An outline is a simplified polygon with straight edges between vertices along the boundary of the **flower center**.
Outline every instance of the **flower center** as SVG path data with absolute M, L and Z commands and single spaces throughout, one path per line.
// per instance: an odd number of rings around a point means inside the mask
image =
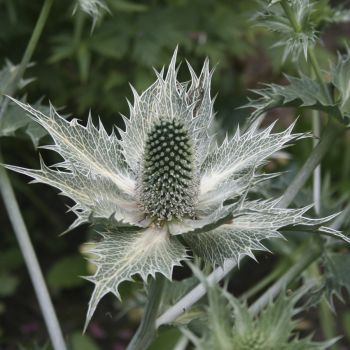
M 194 212 L 193 208 L 196 189 L 194 182 L 193 146 L 189 135 L 183 124 L 177 120 L 161 120 L 154 124 L 148 135 L 145 145 L 144 154 L 144 160 L 138 185 L 139 191 L 139 199 L 144 211 L 159 220 L 170 220 L 174 218 L 180 218 L 184 216 L 194 216 Z

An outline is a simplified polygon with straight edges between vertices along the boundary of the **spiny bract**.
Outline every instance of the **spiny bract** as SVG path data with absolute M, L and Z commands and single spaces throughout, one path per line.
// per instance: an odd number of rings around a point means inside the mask
M 224 263 L 226 259 L 238 259 L 243 255 L 253 256 L 252 251 L 267 249 L 260 243 L 264 239 L 281 236 L 278 231 L 282 226 L 300 224 L 309 225 L 320 224 L 328 219 L 309 219 L 302 216 L 310 207 L 299 209 L 281 209 L 277 207 L 278 200 L 250 201 L 247 194 L 260 181 L 269 177 L 256 174 L 256 169 L 266 162 L 267 158 L 291 141 L 300 138 L 301 134 L 291 134 L 292 126 L 280 133 L 271 133 L 272 126 L 260 132 L 254 124 L 243 134 L 238 130 L 232 138 L 227 138 L 218 146 L 208 131 L 213 119 L 213 101 L 210 94 L 211 73 L 207 59 L 198 77 L 189 64 L 190 82 L 182 83 L 177 81 L 176 51 L 165 76 L 163 70 L 157 74 L 156 81 L 140 96 L 133 88 L 134 104 L 130 104 L 130 118 L 123 117 L 127 131 L 120 130 L 121 139 L 113 133 L 108 135 L 101 122 L 97 128 L 89 117 L 85 127 L 75 119 L 68 121 L 61 117 L 52 106 L 48 116 L 26 104 L 12 100 L 29 113 L 30 117 L 47 130 L 55 143 L 45 147 L 60 154 L 64 161 L 49 167 L 41 160 L 41 168 L 37 170 L 8 166 L 8 168 L 55 187 L 77 203 L 70 209 L 78 216 L 71 229 L 85 222 L 106 224 L 104 232 L 100 232 L 101 240 L 95 243 L 91 251 L 97 268 L 95 274 L 86 278 L 95 284 L 87 315 L 88 323 L 101 297 L 112 291 L 119 299 L 118 285 L 138 273 L 144 281 L 159 272 L 171 280 L 173 268 L 187 258 L 185 243 L 199 256 L 215 265 Z M 341 234 L 334 231 L 328 233 Z
M 200 337 L 184 327 L 183 329 L 184 334 L 193 342 L 195 350 L 312 350 L 325 350 L 330 348 L 339 338 L 334 338 L 324 342 L 314 342 L 311 335 L 302 337 L 297 331 L 298 320 L 294 317 L 304 309 L 299 306 L 300 302 L 310 291 L 310 286 L 303 287 L 291 294 L 284 291 L 273 301 L 271 300 L 258 315 L 253 316 L 252 312 L 244 301 L 238 300 L 225 290 L 221 289 L 216 285 L 207 284 L 208 302 L 208 306 L 203 314 L 200 315 L 203 326 L 199 331 Z

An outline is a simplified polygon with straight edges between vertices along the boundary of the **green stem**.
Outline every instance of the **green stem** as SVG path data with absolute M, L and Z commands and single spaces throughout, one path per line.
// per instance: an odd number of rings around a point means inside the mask
M 156 327 L 158 328 L 162 325 L 170 323 L 177 319 L 181 315 L 188 310 L 207 293 L 207 288 L 205 284 L 201 282 L 178 301 L 168 309 L 160 316 L 158 318 L 156 322 Z M 238 262 L 232 259 L 228 259 L 225 263 L 223 267 L 219 267 L 214 270 L 207 278 L 207 283 L 212 284 L 216 284 L 229 274 L 238 264 L 241 264 L 245 261 L 242 259 Z
M 321 165 L 319 164 L 315 169 L 313 173 L 313 199 L 315 207 L 315 211 L 318 216 L 320 216 L 321 212 Z M 315 137 L 313 140 L 313 147 L 315 148 L 319 142 L 319 138 L 321 133 L 321 129 L 320 116 L 318 111 L 313 110 L 312 113 L 312 121 L 313 133 Z
M 331 147 L 335 139 L 338 134 L 342 129 L 331 117 L 322 134 L 320 142 L 317 145 L 312 151 L 309 157 L 288 187 L 285 192 L 279 203 L 279 207 L 287 207 L 293 200 L 297 194 L 304 185 L 313 172 L 320 162 L 326 153 Z
M 151 281 L 148 296 L 148 300 L 145 309 L 144 314 L 139 327 L 127 348 L 127 350 L 146 350 L 152 341 L 155 335 L 156 331 L 156 321 L 159 307 L 165 281 L 163 275 L 159 275 Z
M 334 318 L 330 310 L 329 304 L 328 303 L 325 298 L 326 297 L 323 297 L 320 303 L 319 310 L 319 315 L 324 337 L 326 339 L 334 339 L 337 334 L 336 325 L 334 321 Z M 337 344 L 334 344 L 331 348 L 331 350 L 337 350 L 338 348 Z
M 74 32 L 73 37 L 74 47 L 77 48 L 81 39 L 83 31 L 85 19 L 86 17 L 84 13 L 84 12 L 79 9 L 76 11 L 78 11 L 75 17 Z
M 299 277 L 305 269 L 306 269 L 321 256 L 324 248 L 323 240 L 318 236 L 310 239 L 301 247 L 300 254 L 298 254 L 296 259 L 297 263 L 291 267 L 289 271 L 266 291 L 250 308 L 253 315 L 255 315 L 261 311 L 266 305 L 278 295 L 278 293 L 290 283 Z M 331 228 L 335 229 L 339 229 L 342 225 L 347 219 L 350 211 L 350 203 L 344 210 L 330 226 Z
M 293 281 L 298 278 L 307 267 L 315 261 L 322 255 L 323 249 L 323 245 L 319 239 L 311 238 L 306 244 L 299 257 L 298 261 L 278 280 L 259 298 L 253 303 L 249 309 L 252 315 L 256 315 L 271 301 L 278 295 L 281 290 L 285 288 Z
M 321 325 L 325 336 L 328 339 L 333 337 L 335 333 L 335 329 L 334 320 L 324 299 L 321 300 L 319 311 Z M 308 54 L 310 67 L 319 82 L 320 83 L 329 103 L 332 104 L 332 98 L 329 89 L 324 81 L 320 67 L 315 54 L 314 48 L 308 47 Z M 324 139 L 323 147 L 318 147 L 318 140 L 314 139 L 314 149 L 313 154 L 315 162 L 309 162 L 309 164 L 305 164 L 302 170 L 304 170 L 304 175 L 308 173 L 314 166 L 318 157 L 320 157 L 319 161 L 316 162 L 319 163 L 328 147 L 326 147 L 332 140 L 332 129 L 328 135 L 322 139 Z M 314 170 L 313 177 L 313 196 L 316 214 L 320 216 L 321 208 L 321 169 L 319 164 Z M 286 0 L 282 0 L 281 4 L 294 29 L 297 33 L 301 31 L 302 27 L 297 21 L 294 14 Z M 312 117 L 312 121 L 314 136 L 319 137 L 320 135 L 320 117 L 319 112 L 313 110 Z M 285 193 L 284 200 L 280 205 L 288 205 L 292 198 L 289 193 Z M 317 264 L 313 270 L 316 270 L 316 275 L 319 275 Z M 299 184 L 303 182 L 303 178 L 299 177 Z M 323 247 L 323 242 L 318 240 L 319 244 Z M 334 346 L 333 349 L 337 349 Z M 288 191 L 291 186 L 289 186 Z
M 247 300 L 251 298 L 253 296 L 257 294 L 267 287 L 268 285 L 280 277 L 287 269 L 289 265 L 290 264 L 286 261 L 284 260 L 279 264 L 265 277 L 250 289 L 246 292 L 240 296 L 240 299 Z
M 4 168 L 0 167 L 0 191 L 7 211 L 22 253 L 40 306 L 48 331 L 54 350 L 65 350 L 66 348 L 61 329 L 51 300 L 33 247 L 13 190 L 10 180 Z M 45 0 L 34 29 L 23 56 L 20 64 L 13 76 L 5 93 L 11 95 L 18 89 L 18 85 L 31 59 L 46 22 L 54 0 Z M 6 111 L 9 99 L 1 100 L 0 121 Z M 0 162 L 3 163 L 2 154 L 0 148 Z
M 323 78 L 322 73 L 315 54 L 314 48 L 309 48 L 308 51 L 309 60 L 312 68 L 317 78 L 317 79 L 321 85 L 324 93 L 327 98 L 329 104 L 333 104 L 332 98 L 329 89 L 326 84 Z
M 7 174 L 4 168 L 0 165 L 0 192 L 4 202 L 6 209 L 25 261 L 32 283 L 34 287 L 43 316 L 52 342 L 53 348 L 56 350 L 64 350 L 66 349 L 59 323 L 44 280 L 36 255 L 30 240 L 29 235 L 16 199 L 14 192 Z M 0 151 L 0 162 L 3 162 Z
M 294 13 L 290 7 L 287 0 L 282 0 L 280 3 L 283 9 L 291 24 L 293 28 L 296 33 L 300 33 L 302 30 L 302 28 L 300 24 L 297 20 Z
M 337 333 L 336 332 L 336 327 L 333 316 L 330 310 L 330 308 L 324 296 L 323 296 L 320 302 L 318 310 L 319 317 L 321 326 L 323 333 L 325 339 L 331 339 L 335 337 Z M 315 279 L 315 283 L 321 288 L 320 282 L 320 278 L 321 274 L 317 263 L 314 263 L 309 269 L 311 274 Z M 331 349 L 333 350 L 337 350 L 337 346 L 333 345 Z
M 322 72 L 318 63 L 313 47 L 309 47 L 307 51 L 311 66 L 317 78 L 321 85 L 326 97 L 327 97 L 329 103 L 331 104 L 332 103 L 332 99 L 328 88 L 323 79 Z M 301 33 L 303 29 L 301 24 L 298 22 L 293 11 L 290 6 L 287 0 L 282 0 L 280 3 L 295 32 L 297 33 Z
M 344 139 L 345 147 L 343 159 L 343 164 L 341 174 L 342 172 L 342 180 L 345 182 L 347 182 L 350 174 L 350 130 L 348 130 L 345 132 Z
M 321 70 L 318 62 L 316 58 L 315 52 L 313 48 L 309 48 L 308 50 L 308 54 L 310 61 L 311 66 L 316 76 L 317 80 L 323 85 L 325 85 L 324 82 Z M 329 93 L 328 89 L 327 90 Z
M 11 95 L 15 92 L 22 77 L 31 59 L 46 22 L 52 6 L 54 0 L 45 0 L 30 39 L 28 43 L 20 64 L 16 71 L 8 88 L 5 94 Z M 9 101 L 8 99 L 2 101 L 0 113 L 0 120 L 1 120 L 7 108 Z

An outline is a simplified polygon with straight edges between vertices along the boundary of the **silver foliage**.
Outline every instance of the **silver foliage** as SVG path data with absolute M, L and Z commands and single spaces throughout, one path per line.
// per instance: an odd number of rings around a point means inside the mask
M 122 231 L 117 228 L 111 229 L 107 232 L 100 233 L 103 238 L 99 243 L 93 244 L 90 252 L 96 257 L 92 260 L 96 264 L 97 269 L 94 275 L 86 278 L 96 285 L 89 303 L 85 329 L 95 310 L 98 303 L 103 296 L 110 292 L 120 299 L 120 295 L 118 291 L 118 287 L 121 282 L 128 280 L 132 280 L 132 277 L 138 273 L 145 282 L 149 276 L 156 278 L 156 273 L 160 273 L 169 279 L 171 279 L 173 267 L 180 264 L 187 256 L 185 247 L 174 237 L 173 237 L 164 229 L 154 226 L 142 231 Z
M 222 265 L 227 258 L 237 259 L 242 255 L 253 255 L 253 250 L 266 249 L 261 242 L 265 239 L 281 236 L 278 230 L 286 225 L 321 225 L 331 217 L 315 220 L 309 219 L 304 216 L 309 207 L 298 209 L 279 209 L 276 201 L 249 201 L 249 194 L 256 184 L 272 176 L 263 176 L 258 172 L 260 167 L 267 162 L 269 157 L 303 135 L 292 133 L 292 126 L 280 133 L 272 133 L 273 125 L 260 132 L 254 124 L 244 133 L 238 132 L 231 138 L 226 138 L 222 144 L 215 145 L 209 130 L 213 117 L 213 101 L 210 95 L 210 82 L 212 73 L 206 60 L 198 77 L 190 66 L 191 82 L 185 83 L 177 81 L 176 50 L 166 74 L 162 71 L 156 74 L 156 80 L 141 96 L 134 90 L 134 102 L 130 106 L 130 118 L 124 117 L 127 131 L 121 131 L 121 140 L 114 133 L 108 134 L 101 123 L 96 127 L 89 116 L 86 127 L 74 119 L 67 121 L 52 107 L 47 115 L 20 101 L 12 99 L 51 135 L 54 143 L 45 147 L 58 153 L 64 159 L 59 163 L 48 167 L 42 160 L 40 169 L 35 170 L 12 166 L 8 168 L 31 177 L 36 181 L 53 186 L 75 202 L 71 210 L 78 216 L 72 228 L 84 222 L 93 223 L 97 221 L 109 229 L 103 233 L 100 241 L 94 244 L 92 251 L 97 269 L 96 274 L 88 278 L 95 286 L 88 310 L 87 323 L 90 319 L 98 303 L 105 294 L 112 292 L 119 298 L 118 285 L 138 274 L 145 281 L 159 272 L 171 280 L 172 268 L 187 258 L 186 250 L 177 236 L 181 235 L 192 250 L 206 261 Z M 199 185 L 199 192 L 193 200 L 194 215 L 160 221 L 144 212 L 138 200 L 136 185 L 144 155 L 144 146 L 152 126 L 161 120 L 170 121 L 176 119 L 181 120 L 191 140 L 195 162 L 194 166 Z M 323 232 L 345 239 L 340 232 L 322 228 Z

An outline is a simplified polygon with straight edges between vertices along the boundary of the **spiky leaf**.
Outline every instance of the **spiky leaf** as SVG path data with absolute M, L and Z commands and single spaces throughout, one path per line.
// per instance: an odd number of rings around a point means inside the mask
M 11 102 L 7 107 L 5 112 L 0 122 L 0 136 L 9 136 L 29 138 L 33 142 L 34 147 L 38 147 L 39 142 L 43 137 L 47 135 L 47 131 L 37 123 L 30 118 L 26 115 L 25 111 L 17 105 Z M 42 104 L 42 100 L 41 99 L 33 104 L 33 108 L 45 114 L 49 113 L 50 107 Z M 22 103 L 26 103 L 25 99 L 21 99 Z
M 77 220 L 69 227 L 72 229 L 79 225 L 92 219 L 114 219 L 118 222 L 131 223 L 135 223 L 140 222 L 140 226 L 142 226 L 141 222 L 143 218 L 136 206 L 127 196 L 123 196 L 114 182 L 107 178 L 102 176 L 89 174 L 85 175 L 74 168 L 70 171 L 53 170 L 46 166 L 41 158 L 41 169 L 36 170 L 23 168 L 14 166 L 7 166 L 8 169 L 24 174 L 34 179 L 34 182 L 38 182 L 50 185 L 60 190 L 63 195 L 77 202 L 71 209 L 77 216 Z
M 115 228 L 101 234 L 103 238 L 100 242 L 94 243 L 90 252 L 97 257 L 92 261 L 97 267 L 96 273 L 87 279 L 95 284 L 95 287 L 89 305 L 86 324 L 89 322 L 95 310 L 97 305 L 103 296 L 110 292 L 120 299 L 118 288 L 123 281 L 132 280 L 133 276 L 138 275 L 146 282 L 149 276 L 155 278 L 157 273 L 163 274 L 166 278 L 171 279 L 173 267 L 179 265 L 187 256 L 185 247 L 174 237 L 169 235 L 166 230 L 159 227 L 151 227 L 142 231 L 125 231 Z
M 305 293 L 306 289 L 300 290 L 291 296 L 287 296 L 284 291 L 274 302 L 270 302 L 262 312 L 256 317 L 252 316 L 247 305 L 236 299 L 232 295 L 216 286 L 208 285 L 208 292 L 209 306 L 206 313 L 208 320 L 201 329 L 201 336 L 199 338 L 186 329 L 184 333 L 193 341 L 197 350 L 217 349 L 222 350 L 279 350 L 283 349 L 294 350 L 325 350 L 335 343 L 337 339 L 333 339 L 325 342 L 313 342 L 311 337 L 299 338 L 295 333 L 297 321 L 292 318 L 301 310 L 296 308 L 296 304 Z M 231 318 L 226 314 L 231 312 Z M 220 320 L 225 319 L 224 325 Z
M 239 128 L 230 140 L 227 136 L 221 145 L 215 147 L 205 160 L 201 168 L 201 176 L 199 202 L 199 207 L 207 205 L 207 201 L 213 202 L 213 199 L 221 195 L 225 194 L 227 199 L 231 199 L 236 189 L 235 182 L 244 180 L 245 172 L 249 177 L 249 172 L 252 171 L 254 176 L 254 169 L 264 164 L 267 158 L 277 151 L 283 149 L 288 142 L 303 137 L 299 134 L 292 134 L 293 125 L 280 133 L 272 133 L 273 124 L 261 132 L 257 130 L 257 125 L 253 124 L 244 134 L 240 134 Z M 244 187 L 253 181 L 251 177 L 247 182 Z M 215 202 L 216 206 L 222 204 L 219 202 Z M 223 189 L 228 185 L 227 192 Z M 241 187 L 241 193 L 243 192 Z
M 265 88 L 253 91 L 259 96 L 257 99 L 251 99 L 245 107 L 252 107 L 254 111 L 251 118 L 255 118 L 263 113 L 271 109 L 278 107 L 303 107 L 325 111 L 334 115 L 339 118 L 341 118 L 341 114 L 335 103 L 330 102 L 321 84 L 317 81 L 313 80 L 306 76 L 299 78 L 290 76 L 286 76 L 289 83 L 288 85 L 267 84 Z
M 350 52 L 343 56 L 339 55 L 337 63 L 331 66 L 331 76 L 332 82 L 334 86 L 337 90 L 338 95 L 336 100 L 338 107 L 341 112 L 343 116 L 349 118 L 350 116 L 350 88 L 349 84 L 350 76 Z
M 278 238 L 284 237 L 277 231 L 281 228 L 290 225 L 319 225 L 326 221 L 330 221 L 331 217 L 320 219 L 313 219 L 307 218 L 303 215 L 310 207 L 298 209 L 284 209 L 278 208 L 277 201 L 246 201 L 243 206 L 235 209 L 232 214 L 232 220 L 214 229 L 206 232 L 192 233 L 185 234 L 184 238 L 195 254 L 214 264 L 222 265 L 226 259 L 234 259 L 238 261 L 242 255 L 247 255 L 254 258 L 252 250 L 268 250 L 262 243 L 263 239 Z
M 6 60 L 6 62 L 4 66 L 0 71 L 0 94 L 6 94 L 11 85 L 12 84 L 17 73 L 19 68 L 19 65 L 15 65 L 10 62 L 10 61 Z M 28 84 L 34 80 L 31 78 L 29 79 L 21 79 L 18 84 L 18 88 L 20 89 L 24 87 Z M 1 95 L 0 99 L 0 103 L 3 97 Z
M 11 87 L 18 71 L 19 67 L 14 65 L 9 61 L 6 61 L 5 65 L 0 71 L 0 109 L 1 113 L 0 126 L 0 136 L 10 136 L 29 137 L 36 148 L 40 139 L 47 134 L 37 123 L 35 123 L 25 116 L 25 114 L 21 108 L 13 104 L 7 105 L 3 111 L 4 96 L 1 94 L 6 94 Z M 18 84 L 18 89 L 22 88 L 35 79 L 29 78 L 31 79 L 21 79 Z M 46 111 L 47 107 L 41 104 L 41 99 L 34 104 L 34 107 L 42 111 Z
M 342 299 L 343 293 L 342 295 L 343 287 L 350 294 L 350 252 L 346 253 L 329 253 L 325 255 L 324 264 L 325 270 L 326 292 L 332 303 L 332 296 L 335 294 L 338 298 Z

